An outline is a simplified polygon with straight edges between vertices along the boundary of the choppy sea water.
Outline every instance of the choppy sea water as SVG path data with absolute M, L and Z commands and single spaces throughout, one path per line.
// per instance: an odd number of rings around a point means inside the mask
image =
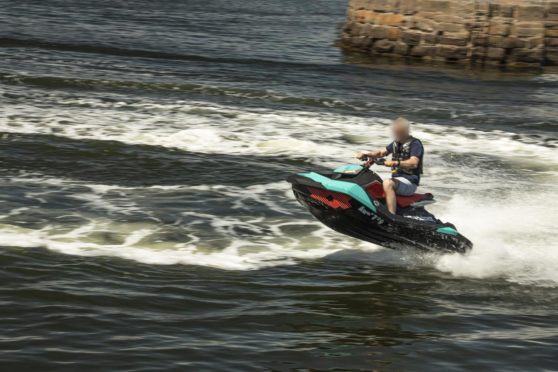
M 558 74 L 547 73 L 480 72 L 357 63 L 332 45 L 347 4 L 341 0 L 293 1 L 33 1 L 0 1 L 0 294 L 0 361 L 7 370 L 239 370 L 555 370 L 558 339 L 558 256 L 556 234 L 558 163 Z M 391 251 L 334 233 L 311 218 L 295 201 L 284 179 L 289 173 L 350 162 L 355 150 L 388 144 L 390 119 L 402 115 L 414 121 L 413 133 L 424 141 L 428 153 L 422 190 L 432 191 L 440 202 L 430 208 L 439 218 L 455 223 L 476 245 L 469 255 L 439 255 Z

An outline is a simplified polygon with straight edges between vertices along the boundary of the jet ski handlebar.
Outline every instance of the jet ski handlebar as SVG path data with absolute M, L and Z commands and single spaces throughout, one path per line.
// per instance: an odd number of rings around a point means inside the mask
M 384 164 L 386 160 L 385 158 L 373 158 L 366 155 L 365 155 L 360 159 L 365 162 L 363 166 L 367 169 L 368 168 L 374 164 L 383 165 L 385 165 Z

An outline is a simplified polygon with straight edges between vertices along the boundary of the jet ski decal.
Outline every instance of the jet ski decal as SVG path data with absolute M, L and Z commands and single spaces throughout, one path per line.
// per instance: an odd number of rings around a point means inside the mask
M 317 173 L 313 172 L 305 173 L 298 174 L 319 183 L 327 189 L 333 191 L 335 191 L 346 194 L 352 197 L 367 207 L 374 212 L 376 212 L 376 208 L 362 187 L 354 183 L 347 182 L 341 181 L 333 180 Z

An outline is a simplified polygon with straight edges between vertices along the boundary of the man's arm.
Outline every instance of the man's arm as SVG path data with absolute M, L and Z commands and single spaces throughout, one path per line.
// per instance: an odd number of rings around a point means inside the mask
M 357 159 L 362 160 L 363 156 L 367 156 L 371 158 L 377 158 L 386 156 L 389 152 L 385 149 L 375 149 L 377 150 L 365 151 L 361 151 L 357 152 L 356 157 Z
M 418 167 L 420 159 L 419 158 L 415 156 L 411 156 L 411 158 L 403 161 L 387 161 L 383 164 L 388 167 L 395 167 L 407 169 L 415 169 Z
M 423 157 L 424 150 L 420 142 L 416 141 L 411 145 L 410 152 L 411 157 L 409 159 L 402 161 L 385 161 L 385 165 L 389 167 L 394 167 L 406 169 L 416 169 L 419 165 L 420 161 L 420 157 Z

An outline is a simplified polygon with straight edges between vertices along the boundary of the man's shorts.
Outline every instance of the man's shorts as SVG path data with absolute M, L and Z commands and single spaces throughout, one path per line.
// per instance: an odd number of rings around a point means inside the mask
M 394 181 L 395 180 L 399 181 L 395 190 L 398 195 L 406 196 L 413 195 L 416 191 L 418 186 L 407 179 L 403 177 L 394 177 Z

